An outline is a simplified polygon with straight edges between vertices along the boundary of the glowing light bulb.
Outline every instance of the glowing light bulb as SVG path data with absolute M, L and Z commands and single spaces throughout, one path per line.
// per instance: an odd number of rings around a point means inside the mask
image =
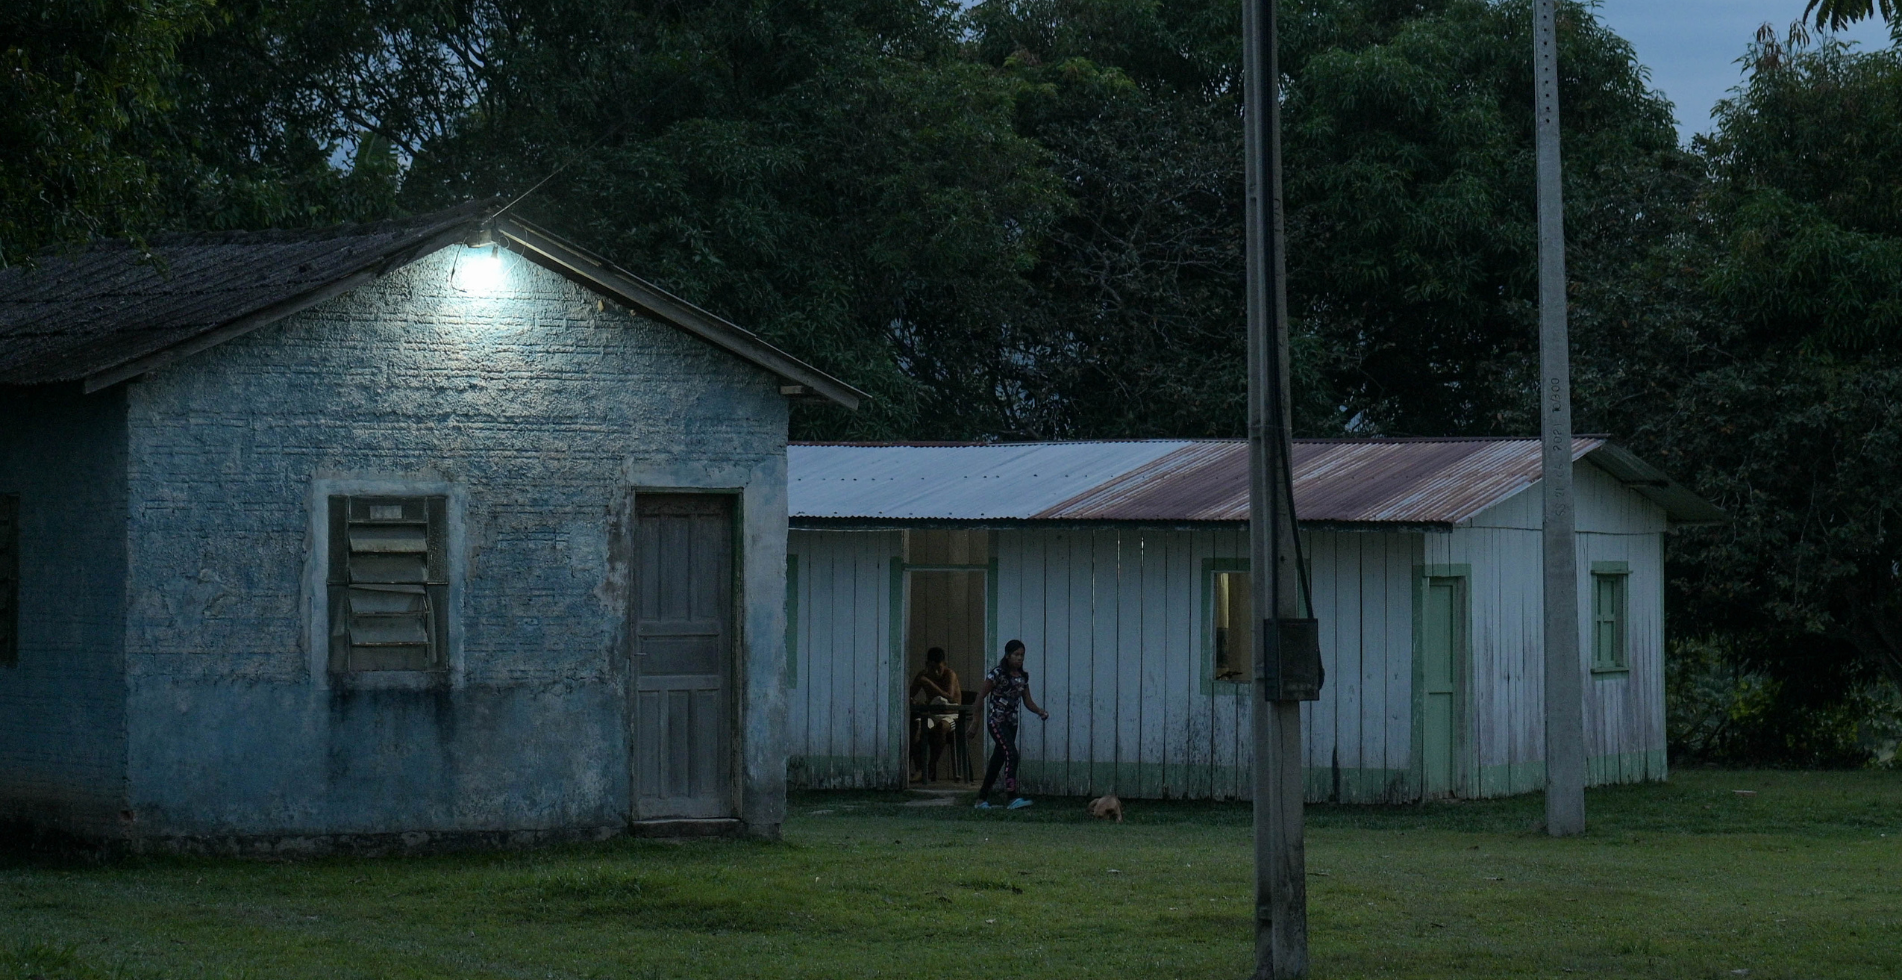
M 485 249 L 472 249 L 473 255 L 467 255 L 458 263 L 456 271 L 457 285 L 463 291 L 485 293 L 493 291 L 502 281 L 504 274 L 503 260 L 499 253 L 499 246 L 490 246 Z

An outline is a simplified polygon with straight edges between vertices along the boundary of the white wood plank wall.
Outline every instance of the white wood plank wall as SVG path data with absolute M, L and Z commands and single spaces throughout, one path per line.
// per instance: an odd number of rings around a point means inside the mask
M 894 674 L 892 572 L 902 561 L 902 532 L 832 532 L 792 531 L 788 541 L 797 580 L 790 594 L 791 681 L 788 692 L 789 784 L 804 788 L 903 787 L 905 776 L 902 723 L 895 715 L 899 677 Z
M 1427 563 L 1471 565 L 1471 718 L 1466 795 L 1490 796 L 1537 790 L 1543 786 L 1543 629 L 1540 519 L 1541 499 L 1536 486 L 1480 514 L 1450 535 L 1427 535 Z M 1592 785 L 1662 779 L 1666 776 L 1663 674 L 1663 534 L 1669 526 L 1663 509 L 1635 493 L 1595 466 L 1583 463 L 1576 472 L 1581 670 L 1590 667 L 1592 562 L 1622 561 L 1628 563 L 1627 600 L 1629 673 L 1589 675 L 1586 690 L 1588 781 Z
M 1659 780 L 1667 777 L 1664 684 L 1663 535 L 1669 525 L 1663 508 L 1622 486 L 1608 474 L 1590 465 L 1579 467 L 1576 490 L 1580 516 L 1581 650 L 1589 663 L 1591 644 L 1591 569 L 1594 562 L 1626 562 L 1630 571 L 1627 583 L 1627 651 L 1631 670 L 1627 674 L 1594 674 L 1586 688 L 1589 776 L 1594 785 Z
M 1244 798 L 1250 794 L 1249 693 L 1212 681 L 1204 593 L 1210 562 L 1239 566 L 1247 554 L 1246 529 L 1175 530 L 1130 528 L 996 531 L 995 658 L 1009 639 L 1025 640 L 1035 696 L 1052 714 L 1047 723 L 1025 714 L 1020 735 L 1027 792 L 1131 797 Z M 1417 799 L 1419 786 L 1413 745 L 1415 592 L 1424 566 L 1467 566 L 1470 653 L 1459 795 L 1490 796 L 1535 790 L 1543 786 L 1543 744 L 1539 496 L 1534 486 L 1450 532 L 1305 532 L 1327 679 L 1320 700 L 1303 709 L 1308 797 L 1315 801 L 1384 802 Z M 905 664 L 895 662 L 894 637 L 903 638 L 903 610 L 893 595 L 894 569 L 903 569 L 903 532 L 794 531 L 788 546 L 798 566 L 792 613 L 796 667 L 789 693 L 792 785 L 814 787 L 903 786 L 905 766 L 901 713 Z M 1627 562 L 1629 673 L 1594 675 L 1587 688 L 1588 754 L 1593 784 L 1664 778 L 1662 510 L 1589 464 L 1578 476 L 1581 651 L 1589 661 L 1592 562 Z
M 1245 530 L 1186 531 L 1133 529 L 999 532 L 998 638 L 1024 640 L 1036 698 L 1052 713 L 1048 723 L 1027 716 L 1020 737 L 1027 791 L 1083 796 L 1111 792 L 1130 797 L 1233 797 L 1246 793 L 1243 776 L 1249 753 L 1244 699 L 1231 694 L 1208 694 L 1203 652 L 1202 581 L 1208 559 L 1244 559 L 1248 548 Z
M 1249 691 L 1211 682 L 1203 593 L 1210 560 L 1245 561 L 1246 530 L 1181 531 L 1138 529 L 999 532 L 999 640 L 1024 639 L 1036 695 L 1053 716 L 1047 724 L 1027 717 L 1021 737 L 1027 791 L 1072 795 L 1111 793 L 1129 797 L 1239 798 L 1250 795 Z M 1406 798 L 1410 793 L 1412 570 L 1420 559 L 1420 535 L 1400 533 L 1309 533 L 1308 542 L 1328 683 L 1305 715 L 1309 797 L 1368 802 Z
M 1316 801 L 1385 802 L 1413 799 L 1419 794 L 1412 761 L 1414 570 L 1421 563 L 1425 536 L 1419 533 L 1313 532 L 1304 535 L 1312 567 L 1315 614 L 1319 621 L 1326 679 L 1320 699 L 1305 706 L 1307 797 Z

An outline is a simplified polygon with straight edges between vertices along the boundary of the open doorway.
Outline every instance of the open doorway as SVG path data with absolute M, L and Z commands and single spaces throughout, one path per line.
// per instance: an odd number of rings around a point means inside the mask
M 908 602 L 905 634 L 908 784 L 958 788 L 974 783 L 982 746 L 977 730 L 981 721 L 975 696 L 990 660 L 987 599 L 990 556 L 989 531 L 930 530 L 907 533 Z M 932 650 L 943 651 L 943 669 L 932 663 Z M 955 676 L 955 689 L 950 689 L 947 678 Z

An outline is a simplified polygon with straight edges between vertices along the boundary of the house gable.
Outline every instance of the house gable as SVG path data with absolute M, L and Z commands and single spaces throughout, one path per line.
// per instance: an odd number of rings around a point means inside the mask
M 1664 506 L 1640 494 L 1598 465 L 1588 456 L 1574 464 L 1575 528 L 1582 533 L 1645 534 L 1665 533 L 1671 525 L 1670 515 Z M 1518 529 L 1536 531 L 1542 528 L 1543 505 L 1539 482 L 1535 482 L 1518 492 L 1482 510 L 1460 525 L 1461 527 Z
M 439 249 L 348 293 L 150 373 L 124 391 L 129 463 L 125 648 L 131 808 L 164 833 L 336 833 L 378 830 L 625 826 L 628 814 L 625 630 L 630 491 L 689 489 L 741 497 L 746 593 L 744 636 L 776 637 L 783 534 L 784 446 L 788 407 L 777 377 L 670 325 L 618 307 L 565 277 L 504 249 L 500 269 L 475 269 L 490 253 L 457 244 Z M 444 573 L 447 607 L 439 676 L 339 677 L 330 660 L 332 501 L 336 498 L 443 501 Z M 784 770 L 769 759 L 749 769 L 749 786 Z M 747 668 L 748 699 L 779 673 L 758 680 Z M 769 806 L 750 790 L 746 807 Z
M 770 345 L 753 334 L 516 217 L 495 215 L 492 202 L 478 202 L 432 214 L 383 223 L 311 230 L 161 236 L 146 254 L 123 242 L 103 242 L 73 256 L 47 256 L 41 267 L 0 270 L 0 385 L 29 385 L 79 381 L 88 392 L 112 386 L 208 349 L 359 288 L 449 245 L 493 246 L 518 252 L 620 305 L 630 307 L 779 376 L 784 396 L 823 398 L 853 409 L 863 393 Z

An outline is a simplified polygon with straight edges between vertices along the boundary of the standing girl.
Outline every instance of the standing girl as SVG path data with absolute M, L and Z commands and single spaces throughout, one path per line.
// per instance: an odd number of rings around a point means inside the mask
M 1049 714 L 1036 703 L 1030 692 L 1028 672 L 1024 669 L 1025 645 L 1021 640 L 1013 639 L 1006 644 L 1004 659 L 986 674 L 979 694 L 986 702 L 986 726 L 994 745 L 975 808 L 992 809 L 989 797 L 1001 770 L 1003 775 L 1005 792 L 1013 797 L 1007 806 L 1012 809 L 1029 806 L 1031 801 L 1016 795 L 1019 754 L 1017 749 L 1018 709 L 1020 702 L 1045 721 Z

